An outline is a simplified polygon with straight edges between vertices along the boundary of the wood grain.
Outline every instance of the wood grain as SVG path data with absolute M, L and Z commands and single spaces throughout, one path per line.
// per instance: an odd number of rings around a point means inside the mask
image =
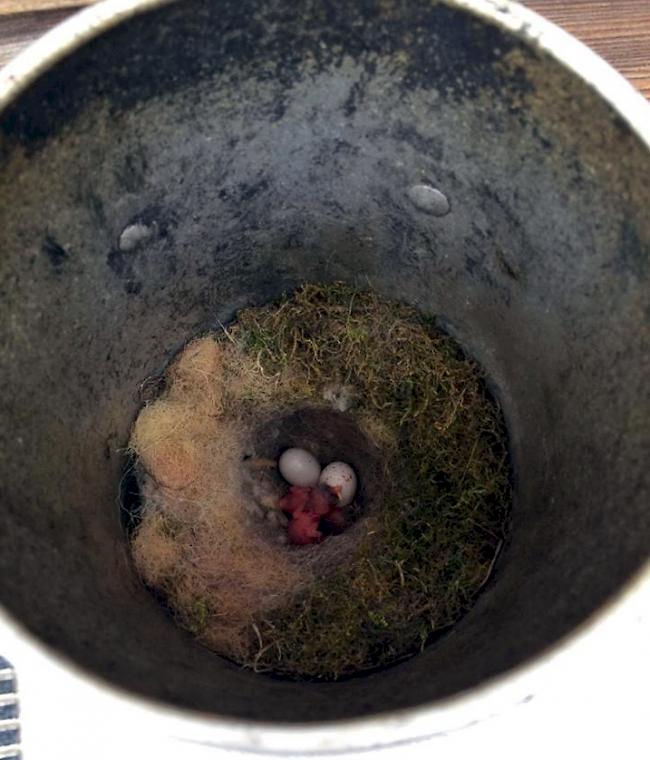
M 0 67 L 5 64 L 37 38 L 71 15 L 69 8 L 37 12 L 30 12 L 0 16 Z
M 620 71 L 643 93 L 650 99 L 650 0 L 528 0 L 527 6 L 563 27 L 591 47 Z M 90 4 L 93 0 L 0 0 L 0 65 L 4 64 L 28 44 L 79 7 Z
M 529 0 L 526 5 L 561 26 L 591 47 L 629 79 L 646 97 L 650 99 L 650 0 Z
M 0 0 L 0 15 L 4 15 L 17 14 L 45 10 L 52 10 L 70 8 L 76 8 L 80 6 L 90 4 L 91 0 Z

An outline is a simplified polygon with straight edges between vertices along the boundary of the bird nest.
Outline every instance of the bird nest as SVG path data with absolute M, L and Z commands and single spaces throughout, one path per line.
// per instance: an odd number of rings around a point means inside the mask
M 130 440 L 140 495 L 137 523 L 130 536 L 134 565 L 183 626 L 208 647 L 244 665 L 293 677 L 331 679 L 383 666 L 416 653 L 469 609 L 491 572 L 505 536 L 511 499 L 505 428 L 500 410 L 487 393 L 479 367 L 428 319 L 414 309 L 341 284 L 308 285 L 269 306 L 243 310 L 229 327 L 191 341 L 168 367 L 160 393 L 140 410 Z M 283 450 L 295 446 L 311 451 L 321 462 L 344 461 L 353 466 L 360 482 L 356 500 L 346 511 L 342 529 L 309 546 L 294 546 L 287 540 L 287 516 L 280 507 L 287 487 L 274 466 Z

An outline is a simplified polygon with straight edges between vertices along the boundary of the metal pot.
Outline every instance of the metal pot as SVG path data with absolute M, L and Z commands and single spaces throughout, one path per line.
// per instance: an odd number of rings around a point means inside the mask
M 3 530 L 0 534 L 0 632 L 22 671 L 27 720 L 45 719 L 45 697 L 29 696 L 28 685 L 56 683 L 92 719 L 128 726 L 133 736 L 172 735 L 184 741 L 268 751 L 361 749 L 451 731 L 533 697 L 608 624 L 639 635 L 639 605 L 648 604 L 650 339 L 650 106 L 604 63 L 569 36 L 517 5 L 489 0 L 370 0 L 366 2 L 261 0 L 111 0 L 82 13 L 47 36 L 0 75 L 0 379 L 0 477 Z M 379 673 L 338 683 L 292 683 L 240 670 L 187 638 L 148 594 L 132 570 L 117 508 L 122 450 L 139 403 L 137 389 L 190 335 L 226 322 L 240 306 L 267 301 L 302 282 L 337 279 L 368 286 L 430 312 L 481 363 L 507 417 L 515 482 L 512 538 L 501 554 L 494 581 L 455 630 L 415 658 Z

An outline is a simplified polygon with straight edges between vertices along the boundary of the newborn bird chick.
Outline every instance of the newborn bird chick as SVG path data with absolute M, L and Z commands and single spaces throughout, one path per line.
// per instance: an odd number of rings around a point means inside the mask
M 338 505 L 338 496 L 328 485 L 319 485 L 312 487 L 292 486 L 286 495 L 280 499 L 278 506 L 282 510 L 291 515 L 291 521 L 288 528 L 288 535 L 291 542 L 296 545 L 306 545 L 323 541 L 323 532 L 319 529 L 321 520 L 326 523 L 332 529 L 342 529 L 344 525 L 344 518 L 342 510 Z

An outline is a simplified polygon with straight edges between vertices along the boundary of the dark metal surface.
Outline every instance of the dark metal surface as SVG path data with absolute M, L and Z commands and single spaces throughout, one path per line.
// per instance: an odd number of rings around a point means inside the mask
M 133 21 L 93 42 L 42 78 L 0 120 L 0 479 L 3 531 L 0 535 L 0 601 L 44 641 L 106 679 L 142 694 L 224 715 L 281 721 L 320 721 L 406 707 L 465 690 L 538 654 L 598 610 L 648 557 L 650 295 L 649 155 L 623 122 L 580 81 L 509 35 L 438 2 L 284 2 L 188 0 Z M 228 319 L 240 305 L 263 302 L 303 281 L 340 279 L 370 286 L 433 313 L 483 365 L 508 418 L 517 484 L 512 541 L 503 552 L 495 583 L 453 632 L 413 660 L 379 674 L 341 684 L 290 684 L 239 670 L 188 640 L 151 599 L 131 571 L 117 508 L 120 453 L 138 404 L 136 387 L 196 331 Z M 408 189 L 423 182 L 444 191 L 452 211 L 442 218 L 429 215 L 410 202 Z M 151 235 L 129 251 L 118 243 L 125 226 L 145 224 Z

